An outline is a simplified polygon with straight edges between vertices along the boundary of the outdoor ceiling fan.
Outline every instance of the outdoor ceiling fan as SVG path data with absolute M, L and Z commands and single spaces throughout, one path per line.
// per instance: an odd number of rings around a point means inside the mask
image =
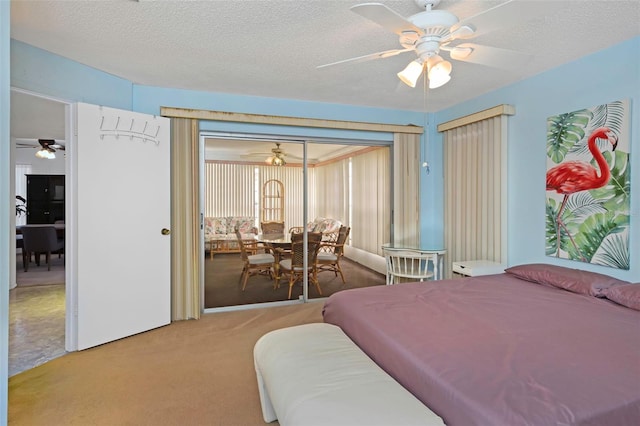
M 302 158 L 288 154 L 279 146 L 282 144 L 275 142 L 276 147 L 272 148 L 270 152 L 251 153 L 245 156 L 253 157 L 258 156 L 268 155 L 265 161 L 268 164 L 276 166 L 283 166 L 287 164 L 285 157 L 289 156 L 288 157 L 301 160 Z
M 276 148 L 271 149 L 272 153 L 265 161 L 269 164 L 276 166 L 282 166 L 286 165 L 286 162 L 284 158 L 285 154 L 283 150 L 281 149 L 280 148 L 280 143 L 276 143 Z
M 415 52 L 417 58 L 408 64 L 405 69 L 397 73 L 400 80 L 411 87 L 415 87 L 417 80 L 425 69 L 429 82 L 429 88 L 434 89 L 447 83 L 451 79 L 452 64 L 439 55 L 441 51 L 446 51 L 451 59 L 501 68 L 512 69 L 523 65 L 533 56 L 510 50 L 470 43 L 454 44 L 459 40 L 466 40 L 499 28 L 510 27 L 544 13 L 544 8 L 534 2 L 522 2 L 511 0 L 464 20 L 459 20 L 457 16 L 445 10 L 435 10 L 442 0 L 413 0 L 423 11 L 405 18 L 382 3 L 365 3 L 353 6 L 351 10 L 398 35 L 401 49 L 388 50 L 322 65 L 316 68 L 322 68 L 341 64 L 388 58 L 405 52 Z
M 65 146 L 57 143 L 54 139 L 39 139 L 36 141 L 40 144 L 39 149 L 35 154 L 36 157 L 46 159 L 52 159 L 56 158 L 55 154 L 56 150 L 65 151 Z M 28 143 L 24 142 L 18 142 L 17 144 L 19 148 L 37 148 L 39 146 L 33 143 Z

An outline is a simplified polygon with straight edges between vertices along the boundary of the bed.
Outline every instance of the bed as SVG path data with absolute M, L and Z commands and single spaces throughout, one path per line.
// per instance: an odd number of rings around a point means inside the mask
M 324 321 L 338 326 L 382 368 L 451 426 L 460 425 L 640 425 L 640 284 L 632 284 L 603 275 L 550 265 L 533 264 L 507 269 L 508 273 L 468 278 L 346 290 L 328 297 L 323 310 Z

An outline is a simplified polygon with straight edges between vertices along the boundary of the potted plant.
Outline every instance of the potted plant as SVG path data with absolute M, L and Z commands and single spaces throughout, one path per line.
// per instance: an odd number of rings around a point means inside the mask
M 22 214 L 26 214 L 27 211 L 26 206 L 26 199 L 21 196 L 17 195 L 16 196 L 16 214 L 19 218 Z

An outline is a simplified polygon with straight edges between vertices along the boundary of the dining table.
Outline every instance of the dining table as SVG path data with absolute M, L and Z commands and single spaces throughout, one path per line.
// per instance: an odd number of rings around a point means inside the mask
M 274 288 L 279 287 L 280 273 L 280 269 L 279 265 L 283 251 L 290 250 L 292 241 L 291 240 L 291 233 L 286 233 L 282 234 L 257 234 L 256 240 L 260 243 L 269 248 L 274 257 L 274 277 L 275 279 Z

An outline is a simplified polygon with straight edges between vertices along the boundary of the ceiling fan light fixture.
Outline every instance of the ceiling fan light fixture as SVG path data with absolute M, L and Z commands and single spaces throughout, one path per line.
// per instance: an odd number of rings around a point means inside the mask
M 438 55 L 430 57 L 427 63 L 428 74 L 429 84 L 429 88 L 432 89 L 440 87 L 447 83 L 451 78 L 450 74 L 452 69 L 451 62 L 443 60 L 443 58 Z
M 276 166 L 282 166 L 286 165 L 286 161 L 280 156 L 277 155 L 273 157 L 271 161 L 271 165 Z
M 423 70 L 424 66 L 424 61 L 421 59 L 416 59 L 407 65 L 403 71 L 397 73 L 398 78 L 403 82 L 409 86 L 413 88 L 416 86 L 416 83 Z
M 47 159 L 54 159 L 56 158 L 55 153 L 43 148 L 43 149 L 38 150 L 35 154 L 36 158 Z

